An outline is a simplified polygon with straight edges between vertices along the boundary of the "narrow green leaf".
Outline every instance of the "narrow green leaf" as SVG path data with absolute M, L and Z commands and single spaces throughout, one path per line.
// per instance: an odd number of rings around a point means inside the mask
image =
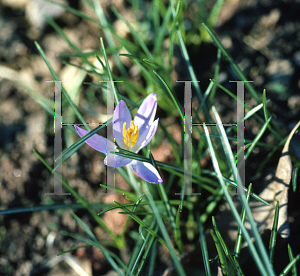
M 99 57 L 97 54 L 96 57 L 102 68 L 105 73 L 106 76 L 108 76 L 108 72 L 106 66 L 103 62 Z M 107 84 L 106 87 L 107 88 L 108 88 Z M 102 52 L 103 54 L 103 51 Z
M 218 49 L 217 56 L 217 61 L 214 74 L 214 80 L 218 80 L 219 73 L 220 69 L 221 58 L 222 54 L 221 56 L 221 51 L 222 50 Z M 211 106 L 213 102 L 215 95 L 217 86 L 215 84 L 212 89 L 212 91 L 209 98 L 209 106 Z
M 100 26 L 99 21 L 91 17 L 77 9 L 75 9 L 67 5 L 65 5 L 61 3 L 50 0 L 42 0 L 49 3 L 59 6 L 72 13 L 82 18 L 92 22 Z
M 258 105 L 254 108 L 253 108 L 247 112 L 247 113 L 244 118 L 244 122 L 245 121 L 253 115 L 262 108 L 263 108 L 263 104 L 260 104 Z M 268 99 L 267 103 L 269 101 Z
M 230 65 L 237 75 L 241 81 L 245 81 L 245 83 L 244 84 L 247 89 L 251 95 L 257 102 L 257 103 L 261 103 L 261 101 L 257 93 L 253 87 L 247 80 L 245 76 L 240 69 L 236 64 L 233 59 L 227 52 L 219 40 L 207 26 L 203 23 L 202 24 L 205 28 L 215 43 L 218 48 L 219 49 L 220 49 L 222 53 L 226 58 L 229 61 Z M 277 140 L 281 141 L 282 139 L 282 137 L 275 131 L 271 128 L 272 135 L 273 134 L 276 138 Z
M 149 65 L 153 68 L 163 69 L 162 66 L 153 60 L 145 59 L 146 58 L 142 59 L 145 63 Z
M 264 159 L 261 164 L 260 164 L 258 168 L 255 176 L 260 176 L 262 172 L 266 165 L 273 156 L 277 150 L 281 152 L 283 146 L 286 142 L 288 137 L 288 135 L 280 141 L 278 145 L 274 146 L 273 147 L 273 148 Z
M 61 256 L 61 255 L 75 251 L 80 248 L 90 247 L 92 246 L 88 244 L 84 244 L 86 245 L 77 246 L 70 249 L 62 252 L 56 255 L 57 256 Z
M 260 197 L 256 194 L 252 192 L 251 195 L 253 198 L 259 201 L 268 206 L 270 206 L 270 204 L 266 201 Z M 230 185 L 236 188 L 237 188 L 237 183 L 234 182 L 227 178 L 223 176 L 222 175 L 223 181 L 224 181 Z M 203 174 L 206 174 L 216 178 L 218 178 L 217 174 L 214 172 L 213 172 L 206 170 L 202 170 Z M 244 192 L 247 193 L 248 193 L 248 189 L 244 187 Z
M 176 216 L 176 221 L 175 236 L 174 234 L 175 238 L 175 241 L 177 246 L 180 253 L 181 254 L 183 254 L 185 250 L 184 249 L 181 237 L 180 222 L 180 207 L 179 205 Z
M 214 5 L 211 11 L 211 12 L 208 17 L 207 22 L 208 26 L 213 27 L 214 27 L 216 23 L 218 18 L 221 11 L 222 6 L 224 2 L 224 0 L 217 0 Z
M 100 77 L 102 77 L 105 75 L 99 72 L 99 68 L 98 68 L 95 66 L 91 64 L 90 66 L 89 64 L 89 67 L 82 65 L 78 65 L 71 62 L 69 62 L 64 60 L 61 62 L 65 65 L 69 65 L 74 67 L 91 74 L 96 74 Z
M 159 32 L 157 33 L 157 37 L 155 40 L 155 44 L 154 49 L 155 57 L 161 57 L 161 62 L 163 62 L 163 57 L 162 59 L 161 51 L 163 44 L 164 37 L 165 37 L 167 32 L 167 28 L 171 18 L 171 13 L 172 11 L 170 5 L 169 7 L 166 14 L 163 18 L 163 21 L 160 28 L 159 27 Z
M 157 241 L 154 236 L 153 236 L 148 233 L 147 237 L 144 243 L 143 242 L 143 246 L 140 251 L 137 259 L 136 260 L 135 264 L 136 266 L 137 262 L 141 257 L 141 261 L 137 271 L 136 276 L 141 272 L 146 262 L 146 261 L 151 249 L 152 249 L 152 244 Z M 155 220 L 153 220 L 151 227 L 154 227 L 155 223 Z M 154 231 L 155 231 L 156 233 L 158 228 L 156 224 L 156 227 Z M 132 273 L 135 267 L 135 265 L 132 269 Z M 144 252 L 143 257 L 142 254 L 143 250 Z
M 107 204 L 107 209 L 103 210 L 102 212 L 98 213 L 99 216 L 111 210 L 115 209 L 119 209 L 119 206 L 115 205 Z M 181 201 L 179 200 L 170 200 L 170 204 L 177 206 L 179 205 Z M 184 205 L 187 209 L 191 209 L 192 208 L 192 204 L 190 202 L 184 201 Z M 164 202 L 159 200 L 155 200 L 154 203 L 157 205 L 163 205 L 164 203 Z M 126 203 L 121 206 L 131 207 L 129 206 L 135 206 L 135 203 Z M 142 202 L 138 204 L 141 206 L 147 205 L 151 205 L 150 204 L 149 202 Z
M 128 158 L 133 159 L 139 160 L 139 161 L 151 163 L 151 159 L 143 157 L 142 156 L 132 152 L 120 148 L 116 148 L 122 152 L 114 152 L 115 155 L 117 155 Z M 184 170 L 175 166 L 162 162 L 155 161 L 155 164 L 161 168 L 179 176 L 183 177 L 184 174 Z M 198 185 L 200 185 L 205 189 L 211 192 L 212 193 L 214 193 L 214 188 L 204 184 L 204 183 L 208 183 L 212 184 L 212 183 L 211 179 L 206 178 L 199 176 L 195 174 L 191 174 L 194 179 L 193 181 L 197 180 L 202 183 Z
M 57 162 L 59 159 L 63 158 L 62 162 L 56 167 L 54 169 L 55 172 L 57 168 L 81 147 L 88 138 L 95 134 L 102 129 L 106 127 L 107 122 L 105 122 L 105 123 L 90 131 L 84 136 L 82 137 L 63 152 L 55 161 Z M 109 124 L 112 121 L 108 121 Z
M 46 14 L 45 13 L 45 18 L 47 21 L 62 38 L 64 40 L 68 43 L 71 49 L 73 49 L 73 51 L 77 53 L 81 53 L 80 49 L 69 39 L 63 30 L 51 17 Z
M 292 180 L 293 192 L 296 192 L 297 184 L 297 179 L 298 171 L 300 167 L 298 166 L 296 167 L 295 167 L 293 171 Z
M 149 259 L 148 264 L 149 264 L 148 267 L 147 275 L 149 276 L 153 276 L 155 271 L 155 267 L 157 254 L 157 240 L 154 240 L 153 243 L 154 244 L 150 247 L 149 245 L 150 250 L 151 250 Z M 139 271 L 141 270 L 139 267 Z M 135 275 L 138 276 L 138 275 L 139 274 Z M 144 258 L 143 259 L 144 261 Z
M 299 254 L 293 259 L 294 260 L 290 262 L 279 276 L 283 276 L 287 275 L 289 271 L 293 268 L 295 264 L 300 258 L 300 254 Z
M 263 93 L 262 99 L 263 101 L 263 108 L 265 120 L 266 121 L 268 120 L 268 116 L 266 102 L 267 102 L 266 97 L 266 91 L 264 88 Z
M 128 270 L 127 268 L 126 276 L 134 275 L 135 266 L 136 266 L 139 260 L 139 257 L 145 246 L 146 242 L 142 240 L 140 236 L 138 236 L 138 238 L 132 251 L 131 252 L 130 258 L 127 264 Z M 152 238 L 153 236 L 148 233 Z
M 131 54 L 119 54 L 119 56 L 123 56 L 133 59 L 138 59 L 141 63 L 143 60 L 141 58 L 135 55 Z
M 180 10 L 181 4 L 182 6 L 181 1 L 178 2 L 176 12 L 174 6 L 174 2 L 175 1 L 171 0 L 172 11 L 173 15 L 173 20 L 175 24 L 176 28 L 179 45 L 181 52 L 187 66 L 189 73 L 190 76 L 196 91 L 196 94 L 200 103 L 203 99 L 203 98 L 197 78 L 193 67 L 191 64 L 189 55 L 185 45 L 183 37 L 179 27 L 178 20 L 178 15 Z M 209 122 L 212 121 L 207 108 L 204 104 L 203 110 L 207 121 Z
M 264 133 L 270 123 L 270 122 L 272 118 L 273 117 L 270 117 L 261 128 L 253 141 L 246 154 L 245 155 L 245 160 L 247 160 L 254 147 L 255 147 L 257 143 Z
M 183 269 L 182 265 L 178 259 L 177 255 L 172 245 L 169 235 L 160 215 L 156 205 L 155 204 L 153 200 L 153 198 L 147 186 L 145 184 L 144 188 L 150 204 L 152 210 L 154 214 L 159 227 L 162 234 L 165 240 L 165 243 L 166 247 L 169 251 L 175 267 L 179 275 L 180 276 L 185 276 L 186 274 Z
M 213 79 L 210 79 L 210 82 L 212 82 L 217 86 L 223 90 L 225 92 L 236 101 L 238 101 L 238 100 L 237 96 L 232 93 L 232 92 L 222 85 L 218 83 Z M 245 105 L 244 101 L 242 104 L 244 105 L 247 110 L 251 110 L 251 108 L 246 105 Z
M 183 209 L 184 195 L 185 195 L 184 192 L 184 187 L 185 189 L 184 183 L 181 188 L 181 189 L 180 202 L 181 200 L 179 207 L 181 213 Z
M 219 40 L 207 26 L 203 23 L 202 24 L 205 28 L 215 43 L 218 48 L 219 49 L 220 49 L 224 57 L 229 61 L 230 65 L 235 72 L 239 78 L 240 80 L 244 81 L 248 80 L 246 78 L 240 69 L 236 64 L 233 59 L 227 52 L 224 47 Z M 261 103 L 261 101 L 257 93 L 251 85 L 250 83 L 246 82 L 245 81 L 245 85 L 254 99 L 259 103 Z
M 108 78 L 111 83 L 114 94 L 116 104 L 120 103 L 119 102 L 118 96 L 116 92 L 116 88 L 115 90 L 112 76 L 108 61 L 105 48 L 104 45 L 102 37 L 100 37 L 100 41 L 101 47 L 105 61 L 106 71 L 108 75 Z
M 117 202 L 114 199 L 114 201 L 118 206 L 120 208 L 126 211 L 131 218 L 135 220 L 138 224 L 142 226 L 152 235 L 156 237 L 159 242 L 167 248 L 167 246 L 164 240 L 160 237 L 147 225 L 138 217 L 137 216 L 132 214 L 130 210 L 125 207 L 124 204 L 121 204 Z
M 64 231 L 59 232 L 63 235 L 69 236 L 73 238 L 86 243 L 92 246 L 94 246 L 100 249 L 106 259 L 110 264 L 115 271 L 121 276 L 124 276 L 124 274 L 116 263 L 111 256 L 110 252 L 104 247 L 101 245 L 99 241 L 93 241 L 84 237 Z
M 140 155 L 130 151 L 122 149 L 123 148 L 117 148 L 118 152 L 117 151 L 113 152 L 110 153 L 113 153 L 118 156 L 124 157 L 129 159 L 138 160 L 136 161 L 146 162 L 150 163 L 150 159 L 144 157 Z
M 59 57 L 70 58 L 76 57 L 83 58 L 93 57 L 98 56 L 103 54 L 104 53 L 100 50 L 94 50 L 96 51 L 86 52 L 82 52 L 74 54 L 64 53 L 58 54 Z M 115 52 L 119 51 L 122 47 L 121 45 L 113 48 L 107 49 L 106 48 L 106 53 L 109 54 L 113 54 Z
M 220 262 L 223 275 L 225 276 L 229 275 L 228 266 L 225 254 L 219 241 L 214 231 L 211 228 L 210 233 L 211 235 L 215 244 L 218 254 Z
M 96 237 L 89 228 L 75 213 L 71 211 L 71 214 L 76 221 L 84 230 L 88 235 L 89 236 L 91 240 L 96 242 L 98 241 Z
M 100 184 L 101 187 L 109 190 L 116 191 L 114 192 L 122 194 L 129 200 L 135 201 L 138 200 L 138 196 L 136 194 L 126 190 L 118 188 L 119 187 L 109 186 L 111 185 Z
M 233 271 L 230 270 L 234 269 L 235 270 L 235 274 L 239 276 L 243 276 L 244 275 L 238 262 L 237 263 L 237 259 L 232 256 L 231 253 L 228 248 L 224 241 L 218 228 L 215 220 L 213 216 L 212 219 L 212 220 L 215 232 L 218 240 L 219 240 L 220 244 L 222 247 L 225 254 L 231 265 L 230 267 L 228 264 L 228 268 L 230 272 L 229 274 L 232 275 Z
M 165 190 L 163 183 L 160 183 L 158 184 L 160 196 L 164 203 L 165 209 L 169 217 L 175 238 L 176 243 L 181 253 L 185 252 L 184 251 L 183 245 L 181 239 L 176 239 L 176 234 L 179 235 L 180 235 L 180 228 L 178 234 L 178 228 L 177 221 L 175 222 L 174 216 L 172 212 L 171 207 L 169 203 L 168 197 Z M 150 150 L 149 151 L 149 155 L 151 162 L 151 163 L 158 171 L 157 165 Z M 177 216 L 176 215 L 176 220 L 177 220 Z
M 241 248 L 242 242 L 242 231 L 240 227 L 238 227 L 238 231 L 235 246 L 234 251 L 234 255 L 236 259 L 238 259 Z M 250 183 L 248 189 L 247 193 L 247 197 L 246 199 L 249 204 L 250 196 L 250 195 L 252 191 L 252 183 Z M 241 216 L 241 220 L 244 225 L 245 222 L 246 214 L 244 206 L 242 209 Z
M 34 212 L 44 210 L 50 210 L 69 209 L 81 209 L 85 208 L 83 205 L 79 204 L 55 204 L 51 205 L 42 205 L 26 207 L 12 208 L 11 208 L 0 210 L 0 215 L 16 214 L 21 213 L 30 212 Z M 98 203 L 94 203 L 89 205 L 93 208 L 106 208 L 111 205 L 110 204 Z
M 111 9 L 116 16 L 118 18 L 127 26 L 133 36 L 139 44 L 149 59 L 153 59 L 152 55 L 143 40 L 139 35 L 122 16 L 116 9 L 114 6 L 111 6 Z
M 141 225 L 139 225 L 139 233 L 141 237 L 145 242 L 146 240 L 142 232 L 143 228 L 143 226 Z M 129 213 L 133 214 L 136 214 L 136 212 L 126 212 L 126 214 L 131 214 Z
M 209 137 L 206 125 L 204 125 L 205 132 L 207 137 L 214 167 L 218 175 L 219 181 L 224 192 L 224 194 L 232 212 L 238 224 L 241 228 L 244 236 L 248 244 L 250 253 L 251 253 L 260 271 L 264 275 L 275 276 L 274 271 L 270 262 L 265 248 L 255 222 L 252 215 L 251 210 L 247 202 L 245 197 L 244 192 L 245 187 L 239 184 L 241 183 L 240 177 L 237 173 L 236 164 L 224 127 L 215 107 L 212 107 L 213 112 L 215 117 L 220 134 L 222 145 L 226 153 L 226 158 L 227 158 L 234 176 L 234 179 L 238 180 L 238 176 L 240 181 L 237 181 L 237 188 L 239 193 L 241 202 L 244 207 L 246 211 L 247 216 L 251 226 L 251 230 L 257 242 L 257 245 L 261 256 L 258 255 L 256 250 L 252 243 L 249 235 L 241 220 L 230 196 L 223 181 L 221 172 L 216 158 L 215 157 L 211 141 Z M 260 261 L 263 260 L 264 264 Z
M 115 242 L 118 247 L 119 248 L 121 248 L 125 246 L 123 238 L 120 238 L 115 235 L 106 225 L 103 221 L 97 214 L 94 210 L 67 182 L 63 179 L 62 178 L 62 183 L 65 188 L 86 208 L 90 213 L 95 220 L 112 238 Z M 36 150 L 33 150 L 33 151 L 44 165 L 45 165 L 50 172 L 54 171 L 51 167 L 42 157 Z M 55 172 L 53 173 L 55 177 L 58 177 L 57 173 Z
M 279 215 L 279 203 L 277 200 L 277 204 L 276 204 L 274 217 L 272 229 L 270 238 L 269 247 L 270 261 L 272 265 L 273 263 L 275 250 L 277 234 L 278 221 Z
M 251 253 L 262 275 L 267 276 L 275 276 L 274 272 L 272 269 L 271 264 L 269 268 L 267 273 L 265 266 L 262 264 L 261 259 L 256 250 L 246 229 L 242 223 L 238 213 L 225 184 L 215 155 L 211 140 L 210 139 L 208 130 L 205 124 L 203 126 L 205 132 L 208 145 L 213 165 L 218 177 L 219 182 L 223 190 L 224 194 L 232 212 L 235 219 L 242 230 L 244 237 L 248 243 L 250 253 Z M 222 144 L 225 142 L 224 148 L 230 148 L 230 155 L 234 165 L 232 168 L 235 174 L 236 167 L 232 152 L 228 141 L 226 138 L 226 133 L 223 126 L 221 121 L 215 109 L 213 108 L 217 122 L 218 127 L 219 127 L 221 132 L 221 136 L 223 140 Z M 248 210 L 246 209 L 247 216 L 252 216 L 248 205 Z M 256 227 L 252 217 L 252 227 Z M 247 207 L 246 204 L 247 204 L 244 200 L 243 205 Z M 259 236 L 260 243 L 263 244 Z M 241 197 L 243 201 L 243 197 L 241 196 Z
M 145 245 L 146 243 L 145 251 L 142 257 L 141 262 L 139 266 L 138 270 L 136 274 L 136 276 L 138 276 L 142 270 L 143 267 L 145 266 L 147 258 L 149 254 L 151 249 L 152 249 L 152 248 L 151 244 L 152 245 L 154 241 L 158 241 L 156 240 L 155 240 L 154 236 L 148 235 L 148 240 L 147 238 Z M 156 232 L 157 230 L 158 226 L 157 228 L 156 226 Z M 142 251 L 139 252 L 142 253 Z M 153 263 L 153 260 L 152 261 Z
M 142 196 L 136 200 L 136 201 L 132 209 L 132 212 L 134 212 L 139 205 L 143 199 L 145 194 L 142 194 Z
M 89 126 L 81 114 L 76 106 L 71 99 L 66 91 L 63 86 L 61 86 L 62 92 L 62 97 L 64 97 L 73 109 L 78 118 L 81 122 L 81 123 L 86 125 L 87 130 L 91 130 Z M 44 52 L 38 43 L 38 42 L 34 41 L 35 45 L 36 46 L 39 53 L 43 59 L 47 66 L 52 76 L 55 81 L 59 81 L 60 80 L 57 76 L 51 65 L 46 56 Z
M 145 211 L 145 212 L 140 211 L 136 212 L 130 211 L 128 212 L 117 212 L 120 214 L 130 214 L 139 215 L 143 215 L 147 216 L 146 215 L 150 217 L 151 216 L 153 216 L 153 213 L 150 213 Z M 161 216 L 167 218 L 169 217 L 165 215 L 164 215 Z
M 201 222 L 199 213 L 197 211 L 196 216 L 197 216 L 197 220 L 199 231 L 199 238 L 202 255 L 203 260 L 206 274 L 206 276 L 211 276 L 211 272 L 209 262 L 208 250 L 207 249 L 206 238 L 204 234 L 203 227 Z
M 183 123 L 185 122 L 184 120 L 184 116 L 182 110 L 179 106 L 179 104 L 177 100 L 174 96 L 171 90 L 168 85 L 160 75 L 154 70 L 153 71 L 154 73 L 158 78 L 161 82 L 171 98 L 175 106 L 178 111 Z
M 113 37 L 113 35 L 117 36 L 116 35 L 114 28 L 111 24 L 107 19 L 102 8 L 100 1 L 96 0 L 93 0 L 93 9 L 99 20 L 106 38 L 108 44 L 110 48 L 115 48 L 116 46 Z M 114 54 L 113 56 L 116 62 L 117 66 L 121 73 L 124 77 L 128 78 L 128 75 L 126 70 L 118 55 Z M 123 39 L 121 45 L 125 45 L 125 42 L 128 46 L 128 41 L 125 39 Z M 122 39 L 118 35 L 118 40 Z
M 290 261 L 291 263 L 294 259 L 294 257 L 291 246 L 288 244 L 288 252 Z M 292 270 L 292 272 L 293 276 L 297 276 L 297 268 L 296 264 L 294 264 Z
M 171 72 L 173 68 L 172 60 L 174 55 L 174 51 L 175 37 L 176 26 L 174 18 L 176 18 L 176 11 L 174 16 L 174 9 L 172 1 L 170 1 L 169 5 L 169 9 L 170 7 L 173 14 L 173 24 L 172 24 L 170 29 L 169 30 L 169 38 L 170 44 L 169 42 L 168 57 L 168 71 Z
M 202 100 L 200 104 L 195 113 L 195 115 L 198 121 L 201 122 L 201 121 L 198 115 L 204 106 L 207 98 L 208 97 L 215 86 L 213 82 L 210 82 L 210 83 L 207 88 L 205 92 Z
M 142 100 L 137 103 L 139 104 L 136 104 L 136 103 L 132 101 L 125 96 L 120 94 L 118 94 L 119 98 L 123 99 L 123 100 L 133 106 L 128 108 L 130 109 L 130 111 L 135 108 L 137 108 L 141 105 L 139 103 L 141 103 L 144 101 Z M 107 89 L 107 85 L 105 84 L 101 84 L 86 82 L 83 83 L 86 84 L 99 87 L 104 88 L 102 89 Z M 128 83 L 129 82 L 124 81 L 124 83 Z M 136 88 L 135 86 L 134 88 Z

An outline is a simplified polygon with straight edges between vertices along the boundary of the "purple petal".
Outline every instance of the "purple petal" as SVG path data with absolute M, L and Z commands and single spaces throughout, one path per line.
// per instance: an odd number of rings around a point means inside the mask
M 123 100 L 121 100 L 116 107 L 114 112 L 113 119 L 114 123 L 113 128 L 114 136 L 115 140 L 119 147 L 124 148 L 125 148 L 124 140 L 123 135 L 123 125 L 125 121 L 126 123 L 126 129 L 130 127 L 130 122 L 132 121 L 132 117 L 128 108 L 126 104 Z
M 158 125 L 158 123 L 159 119 L 156 119 L 139 137 L 141 142 L 137 143 L 137 145 L 139 145 L 138 151 L 137 149 L 136 153 L 137 152 L 141 149 L 145 147 L 153 138 L 156 132 Z M 132 149 L 135 150 L 135 148 Z
M 149 163 L 145 162 L 137 161 L 138 160 L 133 160 L 130 164 L 131 168 L 143 179 L 148 182 L 155 184 L 162 183 L 163 181 L 160 176 L 158 172 L 154 166 Z
M 87 144 L 93 148 L 98 151 L 106 154 L 107 152 L 107 147 L 114 149 L 115 147 L 114 143 L 101 136 L 97 135 L 99 134 L 95 134 L 86 140 L 85 141 Z M 89 133 L 90 132 L 85 130 L 81 128 L 80 128 L 76 125 L 75 124 L 75 128 L 80 137 L 82 137 Z
M 138 126 L 139 128 L 139 136 L 136 143 L 140 148 L 141 143 L 145 140 L 148 135 L 149 130 L 150 132 L 150 127 L 153 123 L 156 112 L 157 106 L 156 94 L 152 93 L 145 99 L 138 110 L 138 111 L 134 119 L 134 124 Z
M 124 166 L 128 164 L 132 161 L 132 159 L 126 158 L 113 154 L 108 154 L 106 158 L 104 160 L 104 164 L 110 167 L 120 167 Z
M 155 113 L 156 115 L 157 104 L 156 95 L 157 94 L 153 93 L 149 95 L 148 95 L 139 108 L 136 115 L 134 119 L 134 122 L 137 127 L 138 125 L 140 132 L 144 125 L 150 125 L 154 121 Z

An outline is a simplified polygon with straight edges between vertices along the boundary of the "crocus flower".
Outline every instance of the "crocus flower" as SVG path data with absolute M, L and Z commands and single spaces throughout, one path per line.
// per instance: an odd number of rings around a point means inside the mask
M 125 102 L 122 99 L 116 106 L 113 116 L 113 134 L 118 147 L 132 152 L 137 153 L 151 141 L 157 129 L 159 119 L 154 120 L 156 112 L 157 106 L 156 94 L 152 93 L 145 99 L 139 108 L 133 121 L 129 110 Z M 163 182 L 158 172 L 153 165 L 149 163 L 126 158 L 110 153 L 111 151 L 118 152 L 117 148 L 113 142 L 101 136 L 95 134 L 84 141 L 91 147 L 100 152 L 107 154 L 103 164 L 112 167 L 121 167 L 129 164 L 134 171 L 143 179 L 151 183 L 157 184 Z M 75 125 L 76 130 L 81 138 L 89 132 Z

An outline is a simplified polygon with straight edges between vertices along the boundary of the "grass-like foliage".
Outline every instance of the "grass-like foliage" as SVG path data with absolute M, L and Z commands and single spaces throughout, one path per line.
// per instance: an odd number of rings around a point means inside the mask
M 276 245 L 278 218 L 278 204 L 275 214 L 269 248 L 265 248 L 249 205 L 249 200 L 261 201 L 264 206 L 269 204 L 252 191 L 251 183 L 246 183 L 246 187 L 238 185 L 240 176 L 237 172 L 234 148 L 236 129 L 235 125 L 224 129 L 221 118 L 213 104 L 217 88 L 231 96 L 233 102 L 237 102 L 236 91 L 231 91 L 217 83 L 221 59 L 225 59 L 237 76 L 237 80 L 248 81 L 246 77 L 213 32 L 214 25 L 224 2 L 217 0 L 212 9 L 208 10 L 202 1 L 195 1 L 199 8 L 195 10 L 184 1 L 130 1 L 137 25 L 133 26 L 123 18 L 121 11 L 111 6 L 111 14 L 123 22 L 131 35 L 130 40 L 120 36 L 106 16 L 100 0 L 83 0 L 91 13 L 85 14 L 68 6 L 49 1 L 94 24 L 94 28 L 102 28 L 104 36 L 99 39 L 99 50 L 84 54 L 79 45 L 75 45 L 53 19 L 47 17 L 48 22 L 69 46 L 73 54 L 62 54 L 64 58 L 79 57 L 82 62 L 80 66 L 66 62 L 103 81 L 124 81 L 115 87 L 114 99 L 116 104 L 121 100 L 125 101 L 130 110 L 136 111 L 145 97 L 151 93 L 156 93 L 159 111 L 165 118 L 172 117 L 181 129 L 181 143 L 173 137 L 163 120 L 159 121 L 158 130 L 152 142 L 142 150 L 142 155 L 121 149 L 117 155 L 149 163 L 165 174 L 164 182 L 154 185 L 143 181 L 125 167 L 116 168 L 116 174 L 120 174 L 130 187 L 130 191 L 123 190 L 110 184 L 100 186 L 123 194 L 131 203 L 91 204 L 70 186 L 65 178 L 62 182 L 64 189 L 71 193 L 78 203 L 68 206 L 60 205 L 44 206 L 43 209 L 84 208 L 96 222 L 110 237 L 110 242 L 102 243 L 83 221 L 72 212 L 73 217 L 86 233 L 85 237 L 69 232 L 60 233 L 69 236 L 88 246 L 93 246 L 100 249 L 113 270 L 119 275 L 156 275 L 155 266 L 159 247 L 164 246 L 173 263 L 173 268 L 179 276 L 190 275 L 180 256 L 196 248 L 195 243 L 200 243 L 201 252 L 197 256 L 202 275 L 213 275 L 212 264 L 218 263 L 223 275 L 250 275 L 243 271 L 239 261 L 241 249 L 245 244 L 260 274 L 266 276 L 274 276 L 273 262 Z M 184 68 L 192 82 L 193 98 L 200 104 L 196 110 L 193 106 L 193 120 L 203 124 L 202 127 L 193 127 L 192 165 L 193 171 L 191 177 L 193 192 L 202 195 L 174 195 L 184 191 L 184 131 L 185 111 L 183 107 L 183 97 L 179 97 L 175 91 L 176 82 L 172 81 L 174 50 L 176 46 L 180 49 L 181 57 L 180 65 Z M 258 103 L 254 108 L 244 105 L 246 110 L 245 121 L 254 116 L 261 128 L 253 140 L 245 140 L 245 163 L 255 147 L 271 147 L 259 140 L 265 132 L 271 133 L 279 144 L 257 167 L 258 173 L 262 171 L 276 150 L 283 146 L 285 139 L 281 135 L 267 108 L 268 101 L 265 92 L 258 92 L 250 82 L 245 82 L 245 91 Z M 111 123 L 111 119 L 92 130 L 91 129 L 73 96 L 78 91 L 67 91 L 62 83 L 62 99 L 72 111 L 74 120 L 83 125 L 89 133 L 64 149 L 62 155 L 56 160 L 61 162 L 54 169 L 36 150 L 35 152 L 42 163 L 55 175 L 58 167 L 64 164 L 84 143 L 90 137 Z M 200 43 L 209 43 L 218 49 L 214 77 L 206 89 L 202 91 L 186 45 L 196 44 L 200 47 Z M 232 213 L 230 220 L 235 220 L 237 227 L 235 246 L 229 247 L 222 236 L 218 223 L 212 215 L 219 203 L 226 201 Z M 116 235 L 102 220 L 101 215 L 114 209 L 129 217 L 120 235 Z M 159 145 L 166 140 L 171 146 L 174 157 L 172 163 L 155 161 L 150 149 Z M 121 250 L 127 246 L 128 227 L 135 244 L 126 262 L 119 256 L 108 249 L 107 244 Z M 138 68 L 144 85 L 133 84 L 122 58 L 127 58 Z M 281 275 L 286 275 L 291 270 L 293 275 L 297 275 L 296 262 L 300 255 L 294 257 L 290 245 L 287 249 L 291 260 Z M 54 81 L 60 79 L 49 62 L 41 46 L 36 42 L 37 49 L 47 65 Z M 184 25 L 184 19 L 186 12 L 192 13 L 194 19 L 190 28 L 187 32 Z M 210 155 L 210 169 L 201 169 L 200 160 Z M 208 239 L 212 239 L 217 251 L 217 257 L 209 254 Z M 106 93 L 106 82 L 87 84 Z M 54 116 L 52 108 L 47 101 L 41 103 L 50 116 Z M 64 132 L 77 133 L 71 125 L 62 127 Z M 239 198 L 242 211 L 238 211 L 233 198 Z M 292 177 L 294 190 L 296 189 L 297 167 Z M 112 71 L 109 65 L 109 57 L 113 59 L 116 68 Z M 91 63 L 89 57 L 97 57 L 99 66 Z M 237 190 L 240 196 L 233 196 L 230 192 Z M 128 223 L 131 219 L 137 227 L 130 227 Z M 215 127 L 206 126 L 207 122 L 216 123 Z M 30 208 L 34 211 L 42 209 L 37 206 Z M 246 229 L 245 220 L 251 226 Z M 13 212 L 21 212 L 25 210 L 19 209 Z M 7 210 L 1 214 L 12 212 Z M 70 248 L 69 252 L 78 248 Z M 168 42 L 168 47 L 163 43 Z M 184 91 L 182 84 L 182 96 Z

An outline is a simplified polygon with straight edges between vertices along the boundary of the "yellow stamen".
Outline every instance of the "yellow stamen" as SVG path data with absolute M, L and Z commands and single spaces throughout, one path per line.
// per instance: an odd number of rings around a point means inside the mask
M 123 127 L 123 133 L 124 143 L 126 147 L 127 145 L 126 132 L 125 125 L 126 127 L 126 122 L 124 122 Z
M 134 122 L 132 120 L 131 123 L 130 128 L 126 130 L 126 122 L 124 122 L 123 127 L 123 133 L 124 143 L 128 150 L 132 148 L 135 144 L 137 140 L 139 132 L 138 126 L 135 126 Z

